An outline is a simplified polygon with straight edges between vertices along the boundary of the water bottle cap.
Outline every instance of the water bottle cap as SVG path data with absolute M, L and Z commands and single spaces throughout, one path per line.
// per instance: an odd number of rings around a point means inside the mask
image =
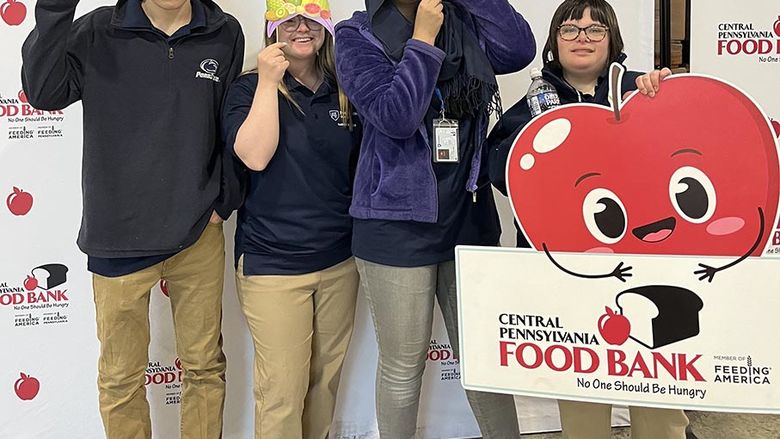
M 539 78 L 542 77 L 542 73 L 540 69 L 535 67 L 531 69 L 530 73 L 530 77 L 533 79 Z

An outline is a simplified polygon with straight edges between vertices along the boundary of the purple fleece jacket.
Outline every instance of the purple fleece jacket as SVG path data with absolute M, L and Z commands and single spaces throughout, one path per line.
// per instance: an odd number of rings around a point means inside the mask
M 412 38 L 407 42 L 402 59 L 397 64 L 385 54 L 382 44 L 371 32 L 367 14 L 357 11 L 352 18 L 336 25 L 336 65 L 340 84 L 361 116 L 365 128 L 355 180 L 350 214 L 355 218 L 412 221 L 435 223 L 438 217 L 437 183 L 432 166 L 431 150 L 424 118 L 432 99 L 440 69 L 445 55 L 442 50 Z M 451 0 L 473 16 L 472 27 L 496 74 L 506 74 L 518 71 L 528 65 L 535 56 L 535 41 L 528 22 L 505 0 Z M 488 115 L 480 115 L 477 120 L 479 132 L 483 133 L 471 164 L 470 177 L 465 190 L 475 191 L 483 154 L 483 145 L 488 122 Z

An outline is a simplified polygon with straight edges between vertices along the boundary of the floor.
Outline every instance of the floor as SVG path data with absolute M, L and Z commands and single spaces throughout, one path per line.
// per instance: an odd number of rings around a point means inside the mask
M 688 415 L 691 422 L 692 429 L 698 439 L 780 439 L 780 415 L 765 415 L 731 414 L 700 412 L 689 412 Z M 559 439 L 563 436 L 559 433 L 524 435 L 522 439 Z M 630 439 L 630 428 L 614 428 L 612 439 Z

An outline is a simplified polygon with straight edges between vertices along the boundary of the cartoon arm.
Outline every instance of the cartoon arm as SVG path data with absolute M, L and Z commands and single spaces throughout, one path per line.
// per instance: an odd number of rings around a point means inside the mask
M 693 272 L 696 275 L 700 275 L 699 279 L 700 281 L 707 279 L 711 283 L 716 273 L 732 267 L 743 261 L 753 253 L 759 246 L 763 235 L 765 224 L 764 214 L 762 208 L 758 206 L 758 211 L 760 223 L 759 232 L 755 242 L 749 250 L 738 259 L 726 265 L 719 267 L 714 267 L 701 263 L 697 264 L 702 268 Z
M 547 248 L 546 243 L 542 243 L 543 249 L 549 260 L 559 269 L 567 274 L 576 277 L 588 279 L 602 279 L 614 277 L 622 282 L 626 282 L 626 277 L 630 277 L 633 275 L 629 272 L 633 267 L 631 266 L 623 267 L 624 263 L 620 262 L 612 272 L 603 274 L 583 274 L 572 271 L 564 267 L 554 259 L 552 255 Z

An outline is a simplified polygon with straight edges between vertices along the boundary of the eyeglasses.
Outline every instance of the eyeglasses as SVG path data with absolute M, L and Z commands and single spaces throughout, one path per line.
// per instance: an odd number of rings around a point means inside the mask
M 296 30 L 300 27 L 301 23 L 305 23 L 307 28 L 312 31 L 318 31 L 323 29 L 323 25 L 318 22 L 304 17 L 299 15 L 291 19 L 280 24 L 280 27 L 284 30 L 288 32 L 292 32 Z
M 584 31 L 586 36 L 590 41 L 599 42 L 605 38 L 608 32 L 608 28 L 601 25 L 590 25 L 584 28 L 571 24 L 563 24 L 558 27 L 558 35 L 565 41 L 574 41 L 579 37 L 580 33 Z

